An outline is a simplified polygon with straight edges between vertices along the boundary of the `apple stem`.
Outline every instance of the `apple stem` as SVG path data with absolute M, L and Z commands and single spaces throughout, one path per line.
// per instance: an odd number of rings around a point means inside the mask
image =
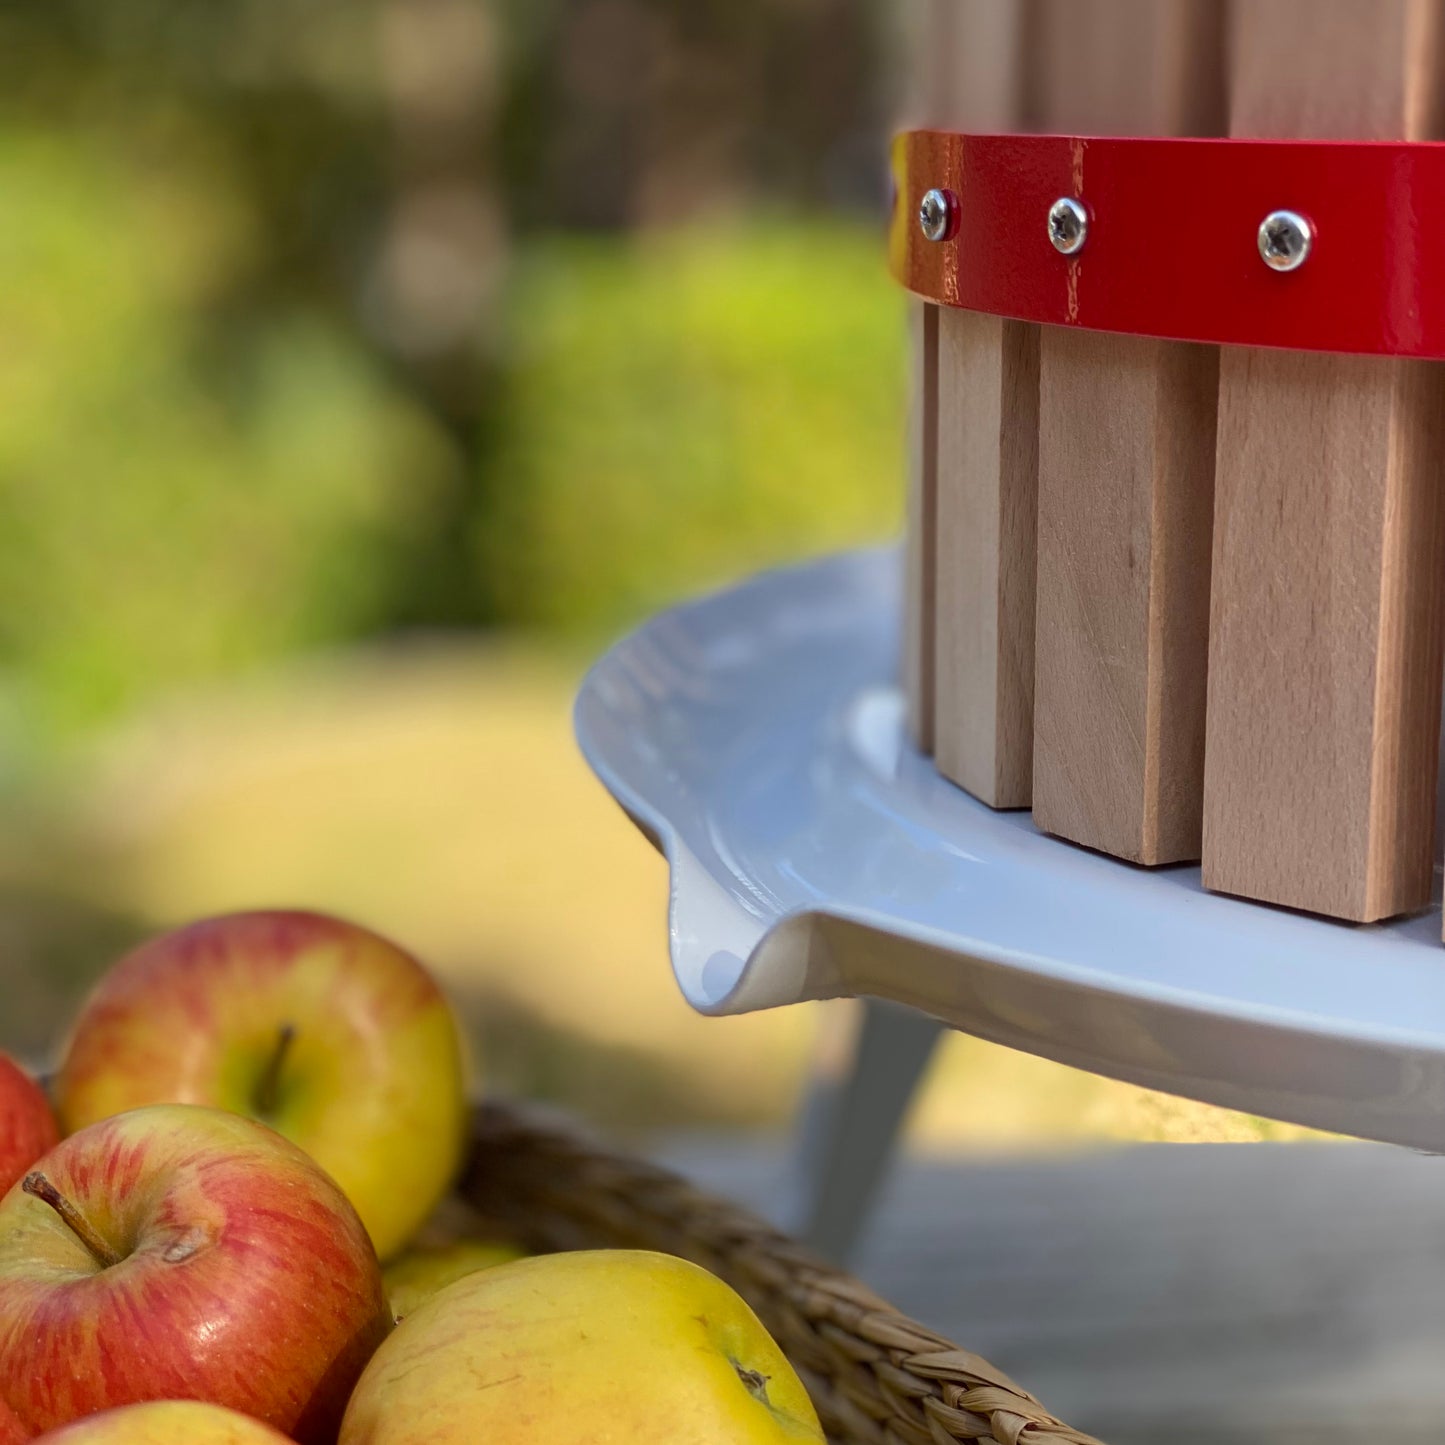
M 292 1023 L 285 1023 L 279 1029 L 275 1047 L 257 1087 L 254 1101 L 257 1112 L 267 1119 L 274 1114 L 279 1100 L 281 1073 L 297 1034 L 297 1028 Z
M 61 1219 L 104 1269 L 121 1263 L 123 1257 L 114 1250 L 73 1203 L 60 1192 L 43 1173 L 36 1171 L 27 1175 L 22 1182 L 22 1191 L 37 1198 L 54 1210 Z

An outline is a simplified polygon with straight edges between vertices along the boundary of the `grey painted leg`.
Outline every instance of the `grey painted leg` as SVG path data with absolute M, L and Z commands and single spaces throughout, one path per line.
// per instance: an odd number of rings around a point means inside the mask
M 865 1226 L 894 1151 L 899 1129 L 916 1088 L 929 1063 L 943 1026 L 926 1015 L 892 1004 L 867 999 L 859 1010 L 851 1052 L 843 1067 L 819 1071 L 811 1082 L 802 1114 L 798 1158 L 804 1177 L 805 1211 L 800 1233 L 807 1244 L 824 1257 L 840 1264 L 849 1256 Z

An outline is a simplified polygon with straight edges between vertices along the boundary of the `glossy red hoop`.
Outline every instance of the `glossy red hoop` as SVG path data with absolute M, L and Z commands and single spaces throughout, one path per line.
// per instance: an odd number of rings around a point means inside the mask
M 896 200 L 890 243 L 892 272 L 910 291 L 941 304 L 1044 323 L 1209 343 L 1445 359 L 1445 143 L 1142 139 L 960 134 L 921 130 L 901 135 L 894 145 Z M 1283 208 L 1300 214 L 1314 231 L 1310 255 L 1295 271 L 1272 270 L 1260 256 L 1257 233 L 1266 216 Z M 1061 255 L 1048 238 L 1048 212 L 1064 196 L 1080 201 L 1088 215 L 1088 238 L 1076 255 Z M 953 193 L 957 208 L 947 240 L 928 241 L 918 220 L 923 197 L 934 187 Z

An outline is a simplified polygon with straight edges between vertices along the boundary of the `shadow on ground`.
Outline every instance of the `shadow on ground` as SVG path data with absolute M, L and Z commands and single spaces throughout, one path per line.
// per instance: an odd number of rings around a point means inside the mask
M 0 1047 L 38 1063 L 50 1061 L 60 1046 L 68 1026 L 91 983 L 149 931 L 141 920 L 61 896 L 0 887 Z
M 601 1039 L 550 1020 L 521 1000 L 495 989 L 453 989 L 453 1000 L 479 1057 L 479 1072 L 485 1092 L 558 1105 L 617 1138 L 640 1137 L 654 1130 L 698 1127 L 745 1128 L 776 1123 L 776 1110 L 764 1108 L 754 1094 L 729 1098 L 711 1078 L 689 1071 L 683 1059 Z

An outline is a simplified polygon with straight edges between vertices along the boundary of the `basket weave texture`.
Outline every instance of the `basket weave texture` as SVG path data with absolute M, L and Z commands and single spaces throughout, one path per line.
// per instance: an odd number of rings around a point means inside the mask
M 471 1204 L 536 1251 L 615 1247 L 651 1249 L 686 1258 L 707 1268 L 738 1290 L 767 1326 L 808 1386 L 832 1445 L 948 1445 L 959 1440 L 1009 1445 L 1100 1445 L 1097 1441 L 1052 1417 L 1035 1398 L 993 1366 L 900 1314 L 849 1276 L 830 1267 L 749 1212 L 699 1191 L 668 1171 L 607 1152 L 556 1120 L 511 1105 L 494 1103 L 478 1107 L 462 1192 Z

